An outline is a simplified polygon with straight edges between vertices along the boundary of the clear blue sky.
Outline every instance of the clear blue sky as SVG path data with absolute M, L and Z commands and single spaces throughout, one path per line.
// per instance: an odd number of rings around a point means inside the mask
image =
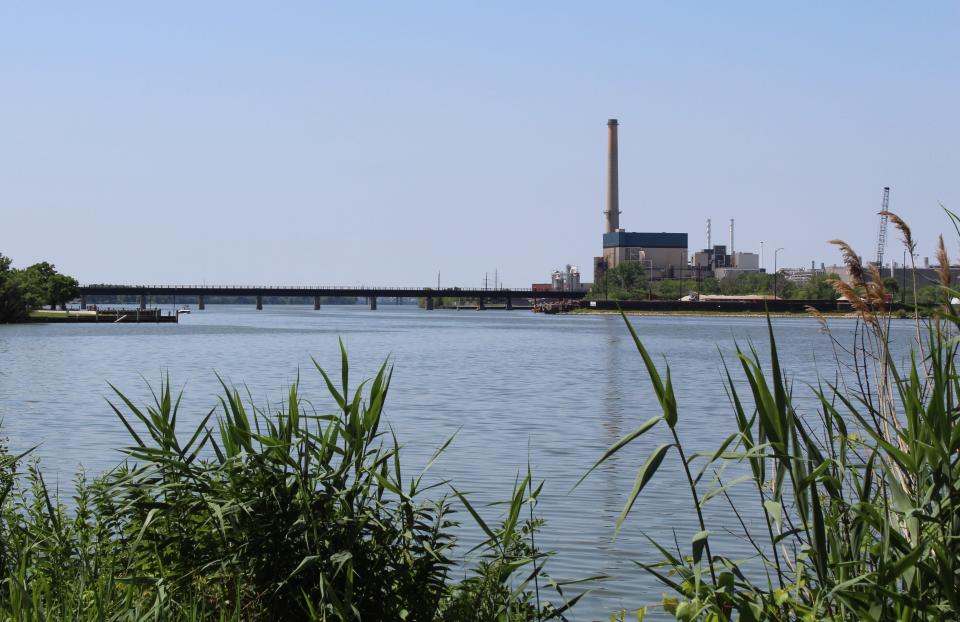
M 552 268 L 578 263 L 589 280 L 600 245 L 607 117 L 621 120 L 621 224 L 630 231 L 689 231 L 691 249 L 705 245 L 705 218 L 714 218 L 714 243 L 725 243 L 728 218 L 736 218 L 738 250 L 772 249 L 781 246 L 780 265 L 836 260 L 829 238 L 844 237 L 866 257 L 873 256 L 882 186 L 892 186 L 892 208 L 912 224 L 923 255 L 932 255 L 935 236 L 949 227 L 937 201 L 960 211 L 960 4 L 953 2 L 519 2 L 263 3 L 235 2 L 0 4 L 0 251 L 21 266 L 46 258 L 84 282 L 323 284 L 431 284 L 475 285 L 498 268 L 507 287 L 546 281 Z M 892 233 L 888 255 L 901 260 L 901 248 Z M 958 256 L 956 234 L 949 235 L 949 251 Z

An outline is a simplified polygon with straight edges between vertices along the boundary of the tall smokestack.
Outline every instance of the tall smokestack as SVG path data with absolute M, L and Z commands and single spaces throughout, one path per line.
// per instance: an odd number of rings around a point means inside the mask
M 707 243 L 706 248 L 708 249 L 712 249 L 712 240 L 711 223 L 711 219 L 707 218 L 706 223 Z
M 730 219 L 729 231 L 730 243 L 729 254 L 731 257 L 731 265 L 736 268 L 736 258 L 734 244 L 734 219 Z
M 618 121 L 614 119 L 609 119 L 607 124 L 608 128 L 608 167 L 606 224 L 605 232 L 610 233 L 619 230 L 619 221 L 618 162 L 618 142 L 617 133 Z

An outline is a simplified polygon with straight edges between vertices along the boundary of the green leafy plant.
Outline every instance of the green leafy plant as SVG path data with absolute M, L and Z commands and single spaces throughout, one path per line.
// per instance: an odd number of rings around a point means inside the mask
M 224 381 L 219 407 L 210 410 L 184 434 L 179 431 L 180 402 L 166 378 L 151 406 L 141 409 L 116 388 L 112 407 L 131 439 L 123 464 L 92 482 L 78 478 L 73 506 L 68 509 L 48 488 L 36 463 L 29 463 L 24 474 L 16 471 L 23 458 L 0 451 L 0 618 L 22 620 L 398 620 L 421 621 L 473 619 L 524 620 L 560 619 L 580 597 L 565 601 L 561 589 L 543 570 L 549 555 L 535 547 L 534 532 L 543 523 L 532 514 L 539 489 L 529 475 L 515 486 L 504 522 L 492 530 L 464 494 L 455 495 L 490 538 L 478 548 L 481 561 L 461 583 L 452 580 L 454 531 L 452 496 L 425 497 L 446 482 L 426 483 L 425 474 L 450 442 L 443 443 L 423 470 L 405 478 L 396 437 L 381 424 L 392 372 L 385 362 L 371 381 L 351 387 L 347 354 L 341 343 L 340 386 L 317 365 L 336 408 L 330 413 L 317 412 L 299 394 L 299 380 L 290 387 L 285 400 L 271 411 L 260 410 Z M 541 590 L 551 589 L 561 603 L 540 602 Z M 462 618 L 466 610 L 482 617 Z
M 712 453 L 687 455 L 677 433 L 681 419 L 668 365 L 662 375 L 628 319 L 623 318 L 641 356 L 663 413 L 644 423 L 607 450 L 594 468 L 657 425 L 667 425 L 674 441 L 656 448 L 641 466 L 616 526 L 619 530 L 641 492 L 671 452 L 686 478 L 697 528 L 686 553 L 651 540 L 664 559 L 641 565 L 674 593 L 660 605 L 681 620 L 953 620 L 960 609 L 960 381 L 956 366 L 960 316 L 948 300 L 955 296 L 942 237 L 939 246 L 941 308 L 927 323 L 915 312 L 917 342 L 909 362 L 898 366 L 890 350 L 890 316 L 884 284 L 875 266 L 863 267 L 852 248 L 838 240 L 852 280 L 833 284 L 853 304 L 858 316 L 855 347 L 847 349 L 837 342 L 837 362 L 847 373 L 809 388 L 820 409 L 814 422 L 800 415 L 786 371 L 781 368 L 774 332 L 768 318 L 769 355 L 766 361 L 755 348 L 735 349 L 740 383 L 724 362 L 727 390 L 737 430 Z M 702 516 L 706 503 L 726 499 L 731 515 L 756 553 L 751 561 L 736 561 L 711 548 L 711 529 Z M 730 487 L 744 482 L 752 483 L 757 514 L 763 517 L 762 529 L 750 528 L 727 493 Z M 909 227 L 894 214 L 889 214 L 911 253 L 914 245 Z M 747 477 L 726 482 L 720 477 L 727 467 L 747 467 Z

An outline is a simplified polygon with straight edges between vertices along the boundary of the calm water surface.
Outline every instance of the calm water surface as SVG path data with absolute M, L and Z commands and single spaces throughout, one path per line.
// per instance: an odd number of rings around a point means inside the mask
M 168 369 L 175 385 L 184 386 L 183 425 L 194 422 L 215 405 L 219 387 L 215 371 L 237 384 L 245 384 L 260 404 L 280 401 L 299 371 L 303 395 L 329 411 L 331 403 L 310 357 L 329 370 L 339 372 L 338 336 L 348 348 L 354 382 L 373 375 L 388 354 L 396 367 L 385 416 L 407 448 L 404 458 L 409 474 L 452 434 L 458 435 L 434 471 L 482 503 L 507 498 L 516 475 L 525 470 L 529 458 L 535 477 L 546 481 L 539 512 L 547 521 L 537 543 L 559 552 L 547 568 L 558 580 L 609 574 L 579 605 L 573 619 L 606 619 L 610 611 L 659 601 L 663 588 L 636 568 L 632 560 L 659 561 L 639 530 L 659 540 L 687 543 L 694 530 L 690 501 L 674 456 L 669 456 L 638 502 L 618 538 L 612 539 L 614 525 L 639 465 L 651 449 L 667 440 L 663 430 L 651 432 L 597 471 L 576 491 L 570 489 L 610 444 L 659 411 L 641 361 L 619 316 L 544 316 L 522 311 L 427 311 L 382 305 L 375 313 L 362 306 L 293 307 L 211 306 L 182 318 L 180 325 L 46 325 L 0 326 L 0 420 L 14 450 L 37 445 L 46 472 L 66 492 L 78 467 L 97 473 L 119 462 L 117 448 L 129 444 L 126 432 L 106 403 L 109 381 L 143 404 L 151 396 L 143 378 L 156 384 Z M 718 347 L 730 358 L 734 340 L 767 348 L 766 323 L 760 318 L 637 317 L 634 325 L 656 360 L 668 359 L 679 397 L 681 438 L 693 450 L 715 448 L 732 430 L 732 417 L 723 388 Z M 774 319 L 782 360 L 800 395 L 808 394 L 804 384 L 817 381 L 816 364 L 828 374 L 832 369 L 833 347 L 812 319 Z M 714 552 L 742 558 L 749 554 L 742 541 L 711 526 Z M 839 319 L 831 324 L 840 342 L 849 341 L 854 322 Z M 724 526 L 735 530 L 736 522 L 720 502 L 712 510 Z M 734 501 L 746 508 L 757 505 L 745 487 L 734 492 Z M 901 348 L 910 342 L 909 323 L 893 326 Z M 463 512 L 463 540 L 474 542 L 478 533 Z M 496 518 L 497 507 L 486 507 L 486 516 Z

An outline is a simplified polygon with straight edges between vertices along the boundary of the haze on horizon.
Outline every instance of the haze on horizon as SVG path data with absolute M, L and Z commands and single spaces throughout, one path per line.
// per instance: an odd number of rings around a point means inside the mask
M 116 3 L 0 4 L 0 251 L 21 266 L 47 259 L 82 282 L 433 285 L 477 286 L 497 269 L 506 287 L 547 281 L 550 271 L 572 262 L 588 281 L 601 240 L 607 118 L 619 118 L 621 225 L 628 230 L 689 232 L 691 251 L 705 246 L 705 219 L 713 218 L 714 243 L 726 243 L 728 218 L 737 219 L 736 250 L 758 252 L 763 239 L 768 269 L 779 246 L 781 267 L 836 262 L 840 257 L 825 240 L 843 237 L 867 259 L 873 258 L 882 186 L 891 186 L 891 209 L 912 225 L 920 256 L 932 256 L 937 233 L 944 233 L 952 258 L 960 258 L 957 236 L 937 203 L 960 212 L 958 101 L 960 97 L 960 4 L 946 1 L 904 4 L 863 2 L 609 3 L 599 8 L 581 3 L 381 3 L 263 5 L 224 2 L 140 5 Z M 891 228 L 886 257 L 901 262 L 902 248 Z

